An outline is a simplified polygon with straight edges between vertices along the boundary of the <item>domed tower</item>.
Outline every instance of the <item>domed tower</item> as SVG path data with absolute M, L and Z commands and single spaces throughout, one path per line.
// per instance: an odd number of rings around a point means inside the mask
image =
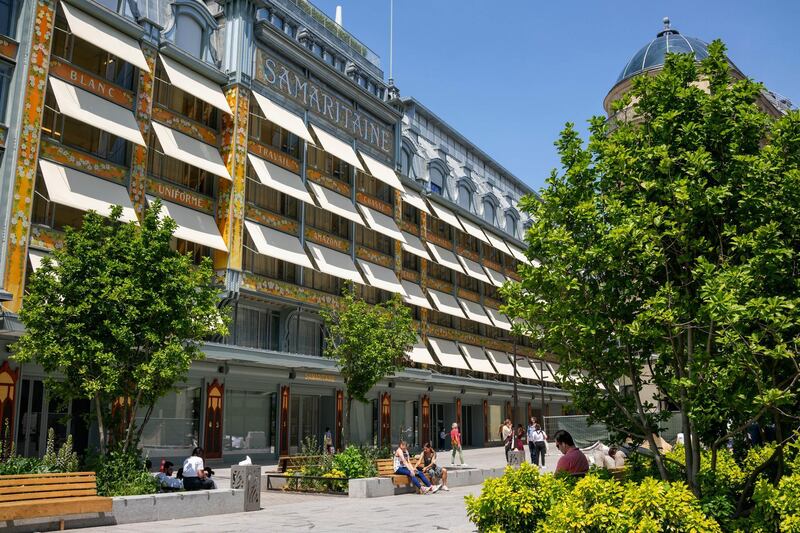
M 640 48 L 626 64 L 612 88 L 604 99 L 603 106 L 608 117 L 612 116 L 611 105 L 631 88 L 632 80 L 636 75 L 643 74 L 654 75 L 661 71 L 664 65 L 667 53 L 692 53 L 697 61 L 701 61 L 708 56 L 707 43 L 700 39 L 683 35 L 676 29 L 671 27 L 669 18 L 665 16 L 663 20 L 664 28 L 659 31 L 654 39 Z M 775 116 L 782 114 L 791 107 L 791 103 L 786 99 L 765 89 L 758 101 L 759 106 L 766 112 Z M 729 60 L 732 70 L 732 75 L 736 78 L 743 78 L 744 74 Z M 627 109 L 620 112 L 625 115 L 617 118 L 623 120 L 629 120 L 634 119 Z

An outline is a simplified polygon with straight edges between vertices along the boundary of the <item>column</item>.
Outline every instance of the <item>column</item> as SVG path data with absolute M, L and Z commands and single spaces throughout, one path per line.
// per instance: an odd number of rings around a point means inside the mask
M 139 69 L 139 73 L 136 92 L 135 113 L 136 120 L 144 139 L 148 140 L 151 128 L 150 124 L 154 92 L 157 51 L 153 46 L 146 42 L 142 46 L 142 50 L 148 65 L 150 72 Z M 142 220 L 146 202 L 146 188 L 148 148 L 134 143 L 131 158 L 129 193 L 138 218 Z

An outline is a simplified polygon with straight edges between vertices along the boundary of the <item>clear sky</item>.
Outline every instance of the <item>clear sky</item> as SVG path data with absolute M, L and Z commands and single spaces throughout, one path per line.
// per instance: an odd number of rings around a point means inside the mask
M 675 29 L 708 42 L 718 37 L 727 44 L 730 58 L 744 73 L 790 99 L 800 108 L 800 0 L 493 0 L 394 0 L 394 78 L 403 96 L 413 96 L 534 189 L 539 189 L 558 162 L 553 143 L 566 121 L 574 122 L 584 131 L 587 118 L 602 113 L 602 101 L 630 57 L 661 30 L 663 16 L 669 16 Z M 310 0 L 333 18 L 336 5 L 342 5 L 344 27 L 380 56 L 387 79 L 389 74 L 389 0 Z

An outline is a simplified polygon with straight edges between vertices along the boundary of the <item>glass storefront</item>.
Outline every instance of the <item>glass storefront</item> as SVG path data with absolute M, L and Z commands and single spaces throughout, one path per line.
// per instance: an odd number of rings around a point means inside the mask
M 197 384 L 179 386 L 176 391 L 158 400 L 145 427 L 142 435 L 141 444 L 146 447 L 157 448 L 190 448 L 199 445 L 199 434 L 201 403 L 201 386 Z M 144 421 L 145 409 L 140 409 L 136 421 L 138 425 Z
M 274 453 L 275 438 L 274 433 L 274 416 L 277 394 L 268 392 L 236 390 L 227 390 L 225 401 L 225 433 L 223 445 L 225 451 L 246 451 L 256 453 Z

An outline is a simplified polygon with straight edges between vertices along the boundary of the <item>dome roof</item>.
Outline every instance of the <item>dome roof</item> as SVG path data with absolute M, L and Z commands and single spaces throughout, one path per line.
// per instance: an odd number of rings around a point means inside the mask
M 696 38 L 684 36 L 675 29 L 671 28 L 669 18 L 664 18 L 664 29 L 658 33 L 655 39 L 641 48 L 629 61 L 617 79 L 617 83 L 638 74 L 664 65 L 666 53 L 693 53 L 697 61 L 702 60 L 708 56 L 707 43 Z

